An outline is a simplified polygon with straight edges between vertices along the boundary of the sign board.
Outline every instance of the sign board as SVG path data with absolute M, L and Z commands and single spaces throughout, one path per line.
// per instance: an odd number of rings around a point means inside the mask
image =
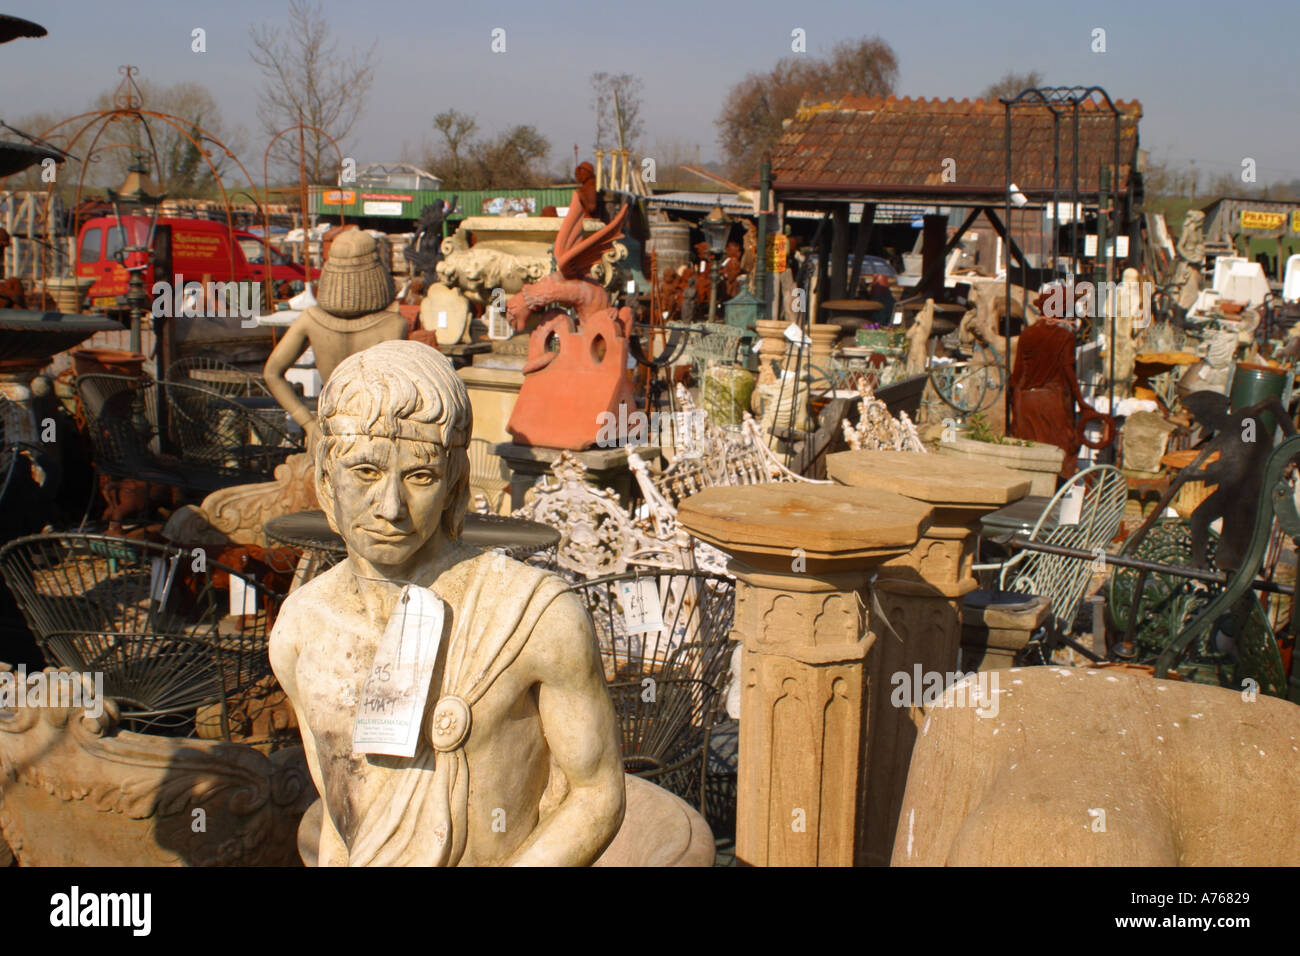
M 1294 233 L 1300 233 L 1300 210 L 1293 211 L 1291 218 L 1291 231 Z
M 1240 215 L 1240 224 L 1242 229 L 1253 229 L 1277 232 L 1283 229 L 1286 219 L 1285 213 L 1243 209 Z
M 328 190 L 323 192 L 321 201 L 325 205 L 350 205 L 356 202 L 356 192 L 352 190 Z
M 535 214 L 537 210 L 536 198 L 529 196 L 524 197 L 495 197 L 482 199 L 481 210 L 484 215 L 509 217 Z
M 788 238 L 783 232 L 767 235 L 766 254 L 767 270 L 773 274 L 779 274 L 785 272 L 787 267 Z
M 361 200 L 370 200 L 401 203 L 411 202 L 414 198 L 411 194 L 391 193 L 368 193 L 361 193 Z
M 399 216 L 402 214 L 403 204 L 399 201 L 367 201 L 363 203 L 363 214 L 367 215 L 382 216 Z

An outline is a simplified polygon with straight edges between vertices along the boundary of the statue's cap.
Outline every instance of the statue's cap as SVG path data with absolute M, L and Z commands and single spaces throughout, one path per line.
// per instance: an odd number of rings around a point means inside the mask
M 394 300 L 396 293 L 391 274 L 382 259 L 376 240 L 368 233 L 358 229 L 351 229 L 340 234 L 332 242 L 328 259 L 323 267 L 316 296 L 320 307 L 331 314 L 347 318 L 365 316 L 384 310 Z

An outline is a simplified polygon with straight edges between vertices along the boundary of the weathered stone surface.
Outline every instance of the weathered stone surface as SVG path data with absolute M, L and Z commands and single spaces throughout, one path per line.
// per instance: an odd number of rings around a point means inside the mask
M 120 730 L 116 724 L 116 703 L 108 701 L 99 717 L 80 707 L 0 708 L 0 834 L 23 866 L 297 865 L 295 837 L 301 816 L 315 797 L 301 747 L 285 749 L 268 756 L 245 744 L 143 735 Z M 202 818 L 203 830 L 193 827 Z
M 908 710 L 893 705 L 888 690 L 898 674 L 955 672 L 961 640 L 960 599 L 978 585 L 972 573 L 978 520 L 986 514 L 1026 495 L 1032 481 L 1023 473 L 985 462 L 893 451 L 849 451 L 828 456 L 828 472 L 836 480 L 880 494 L 896 491 L 933 506 L 931 523 L 911 550 L 882 564 L 877 573 L 877 599 L 889 631 L 871 661 L 872 705 L 872 735 L 865 816 L 862 825 L 865 834 L 864 863 L 881 865 L 888 862 L 917 729 Z
M 465 386 L 445 356 L 417 342 L 389 342 L 347 358 L 327 383 L 319 401 L 321 440 L 316 459 L 317 493 L 329 522 L 347 544 L 348 558 L 288 596 L 276 621 L 268 650 L 275 675 L 293 703 L 312 775 L 324 802 L 318 852 L 320 865 L 583 865 L 593 863 L 610 844 L 624 816 L 624 784 L 617 728 L 588 614 L 562 578 L 499 555 L 467 546 L 462 537 L 470 477 L 466 447 L 473 425 Z M 428 690 L 400 737 L 411 745 L 358 754 L 353 732 L 361 704 L 383 698 L 387 680 Z M 401 677 L 399 649 L 408 641 L 416 645 L 406 659 L 424 661 L 427 669 Z M 429 627 L 406 623 L 410 602 Z
M 692 533 L 727 552 L 737 583 L 733 637 L 742 642 L 737 841 L 737 859 L 752 865 L 850 865 L 861 860 L 867 781 L 865 758 L 872 729 L 869 699 L 870 659 L 878 640 L 865 583 L 883 559 L 909 550 L 929 523 L 929 506 L 900 496 L 831 485 L 751 485 L 738 488 L 713 488 L 684 500 L 679 507 L 679 519 Z
M 993 510 L 1027 495 L 1031 480 L 1022 473 L 992 463 L 939 461 L 907 452 L 883 451 L 844 451 L 827 456 L 828 475 L 841 484 L 896 493 L 940 505 L 993 505 Z
M 773 483 L 740 488 L 722 487 L 708 489 L 680 503 L 679 520 L 693 535 L 728 552 L 742 554 L 746 562 L 761 567 L 790 568 L 796 548 L 803 552 L 810 571 L 828 562 L 885 557 L 907 552 L 929 524 L 930 507 L 899 495 L 828 485 Z
M 1294 866 L 1300 863 L 1300 817 L 1295 784 L 1300 777 L 1300 709 L 1290 702 L 1263 696 L 1247 701 L 1240 692 L 1204 685 L 1152 679 L 1115 670 L 1035 667 L 998 671 L 997 712 L 981 718 L 974 707 L 935 707 L 926 714 L 914 755 L 893 852 L 894 865 L 1073 866 Z

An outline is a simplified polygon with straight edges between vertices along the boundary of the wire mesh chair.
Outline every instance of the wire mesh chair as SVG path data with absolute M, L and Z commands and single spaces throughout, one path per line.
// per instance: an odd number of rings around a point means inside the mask
M 509 473 L 504 460 L 491 451 L 492 444 L 484 439 L 472 438 L 469 443 L 468 450 L 471 472 L 471 491 L 484 495 L 491 513 L 499 513 L 509 489 Z
M 192 356 L 175 361 L 167 370 L 166 381 L 193 385 L 228 396 L 243 397 L 272 397 L 270 392 L 261 376 L 247 372 L 223 360 L 206 356 Z
M 1028 537 L 1030 541 L 1088 551 L 1096 556 L 1093 560 L 1022 550 L 1000 564 L 973 565 L 975 571 L 998 570 L 998 585 L 1001 590 L 1046 597 L 1050 600 L 1051 619 L 1059 634 L 1068 634 L 1072 628 L 1081 601 L 1092 577 L 1121 524 L 1128 494 L 1127 482 L 1122 472 L 1113 466 L 1099 465 L 1078 472 L 1062 486 L 1044 508 Z M 1081 495 L 1078 521 L 1073 523 L 1059 522 L 1068 500 Z
M 233 729 L 276 689 L 267 654 L 267 636 L 282 597 L 236 571 L 178 548 L 111 536 L 65 533 L 22 537 L 0 549 L 0 571 L 46 658 L 82 674 L 103 674 L 103 695 L 116 701 L 124 727 L 133 731 L 171 736 L 217 736 L 230 741 Z M 231 614 L 230 589 L 242 589 L 243 603 Z
M 620 722 L 625 770 L 650 779 L 705 810 L 709 731 L 720 718 L 731 652 L 730 635 L 734 614 L 735 582 L 725 576 L 697 571 L 643 570 L 594 579 L 573 587 L 592 616 L 607 683 Z
M 289 433 L 287 416 L 278 405 L 266 408 L 251 408 L 230 397 L 200 387 L 169 381 L 165 386 L 168 403 L 169 435 L 185 462 L 202 466 L 217 474 L 248 483 L 273 480 L 275 468 L 291 454 L 302 451 L 302 443 Z
M 160 453 L 157 436 L 159 384 L 151 378 L 96 373 L 78 376 L 75 384 L 94 453 L 94 466 L 99 473 L 114 478 L 137 479 L 146 483 L 166 485 L 204 493 L 239 483 L 242 479 L 200 465 L 196 466 Z

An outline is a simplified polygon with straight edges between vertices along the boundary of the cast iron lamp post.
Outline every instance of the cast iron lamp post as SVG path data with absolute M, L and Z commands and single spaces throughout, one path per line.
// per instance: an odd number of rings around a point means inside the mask
M 717 303 L 718 260 L 726 245 L 731 229 L 731 223 L 725 216 L 719 203 L 699 226 L 704 234 L 708 250 L 713 261 L 713 266 L 710 284 L 710 301 L 708 321 L 714 321 Z

